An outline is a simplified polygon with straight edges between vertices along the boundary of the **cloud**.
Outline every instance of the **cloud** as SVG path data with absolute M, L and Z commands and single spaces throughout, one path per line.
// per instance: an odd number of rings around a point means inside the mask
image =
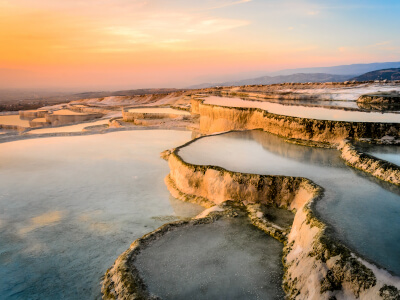
M 193 36 L 195 34 L 201 35 L 210 34 L 248 25 L 250 22 L 246 20 L 222 18 L 216 17 L 204 16 L 200 14 L 180 13 L 164 13 L 160 14 L 154 14 L 150 16 L 143 16 L 135 21 L 130 26 L 141 30 L 141 32 L 151 35 L 154 37 L 161 36 L 165 39 L 187 39 L 187 35 Z
M 248 25 L 250 22 L 243 20 L 228 19 L 216 18 L 206 19 L 199 20 L 187 25 L 189 25 L 185 31 L 186 33 L 195 34 L 209 34 L 229 30 L 231 29 Z
M 219 5 L 214 6 L 206 9 L 207 10 L 211 10 L 227 7 L 241 4 L 250 2 L 253 0 L 238 0 L 240 1 L 235 1 L 231 2 L 223 3 Z
M 382 41 L 384 42 L 380 42 L 367 46 L 369 48 L 373 48 L 377 47 L 384 46 L 388 45 L 392 43 L 392 41 Z
M 321 12 L 317 11 L 308 11 L 307 14 L 312 16 L 317 15 Z
M 127 26 L 112 26 L 110 27 L 106 27 L 104 30 L 105 33 L 108 34 L 120 36 L 125 37 L 127 42 L 134 43 L 142 43 L 150 40 L 151 36 L 150 35 L 140 31 Z
M 287 28 L 289 29 L 288 30 L 290 31 L 294 29 L 295 28 L 291 26 Z

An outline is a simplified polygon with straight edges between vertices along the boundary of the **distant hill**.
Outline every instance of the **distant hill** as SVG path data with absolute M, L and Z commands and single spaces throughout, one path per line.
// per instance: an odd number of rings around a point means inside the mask
M 344 65 L 328 67 L 303 68 L 297 69 L 288 69 L 270 73 L 265 74 L 271 76 L 285 75 L 289 75 L 297 73 L 322 73 L 338 75 L 354 75 L 354 76 L 363 74 L 368 72 L 385 69 L 394 68 L 400 68 L 400 62 L 386 62 L 382 63 L 378 63 L 358 64 Z
M 217 86 L 230 86 L 253 85 L 264 85 L 280 83 L 294 82 L 298 83 L 313 82 L 340 82 L 345 81 L 354 76 L 354 74 L 350 76 L 348 75 L 337 75 L 321 73 L 310 73 L 308 74 L 304 73 L 298 73 L 298 74 L 275 76 L 264 76 L 256 78 L 228 82 L 218 83 L 206 83 L 189 87 L 193 89 L 210 87 Z
M 400 62 L 385 62 L 383 63 L 355 64 L 326 67 L 304 68 L 280 70 L 275 72 L 265 72 L 265 76 L 259 78 L 257 73 L 252 76 L 248 75 L 244 77 L 240 76 L 238 80 L 232 81 L 222 81 L 211 83 L 206 83 L 194 85 L 187 88 L 205 88 L 214 86 L 231 85 L 260 84 L 268 84 L 288 82 L 304 82 L 313 81 L 317 82 L 340 81 L 345 81 L 356 76 L 358 76 L 368 72 L 385 69 L 396 68 L 400 68 Z M 333 76 L 330 78 L 323 78 L 323 75 L 328 76 Z M 341 77 L 332 77 L 335 75 L 343 76 Z M 284 77 L 292 75 L 295 77 Z M 304 75 L 308 74 L 308 78 Z
M 137 89 L 133 90 L 111 91 L 88 92 L 80 93 L 72 93 L 39 89 L 35 90 L 23 89 L 0 89 L 0 111 L 14 111 L 32 109 L 36 109 L 45 106 L 68 102 L 75 100 L 93 98 L 100 98 L 112 96 L 132 96 L 150 94 L 164 94 L 173 92 L 182 91 L 177 89 L 163 88 L 152 88 L 148 89 Z
M 369 72 L 359 76 L 352 78 L 355 80 L 360 81 L 381 80 L 400 80 L 400 68 L 391 68 L 389 69 L 378 70 L 370 72 Z

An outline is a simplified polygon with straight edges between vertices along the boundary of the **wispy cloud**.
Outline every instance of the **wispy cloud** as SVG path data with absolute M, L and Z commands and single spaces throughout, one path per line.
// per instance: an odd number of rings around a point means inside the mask
M 383 42 L 378 42 L 374 44 L 367 46 L 369 48 L 373 48 L 383 46 L 389 45 L 393 42 L 391 41 L 381 41 Z
M 135 28 L 139 28 L 145 33 L 152 35 L 161 35 L 165 37 L 166 35 L 173 39 L 180 38 L 184 35 L 190 34 L 191 35 L 198 34 L 200 35 L 216 33 L 248 25 L 250 22 L 246 20 L 224 18 L 205 16 L 197 14 L 181 13 L 164 13 L 162 14 L 155 14 L 151 16 L 145 16 L 135 22 L 131 26 L 135 26 Z
M 105 27 L 104 32 L 109 34 L 121 36 L 125 37 L 132 41 L 142 42 L 147 40 L 151 38 L 151 36 L 150 35 L 126 26 L 113 26 L 109 27 Z
M 209 34 L 229 30 L 231 29 L 248 25 L 251 22 L 244 20 L 227 19 L 217 18 L 208 18 L 206 19 L 200 20 L 189 25 L 185 31 L 191 34 Z
M 311 16 L 314 16 L 319 14 L 320 12 L 315 10 L 313 11 L 308 11 L 307 14 Z
M 341 53 L 343 53 L 347 52 L 352 49 L 351 47 L 341 46 L 340 48 L 339 46 L 337 50 Z
M 250 2 L 253 0 L 240 0 L 238 1 L 228 2 L 208 8 L 205 9 L 207 10 L 211 10 L 218 9 L 231 6 L 237 5 Z

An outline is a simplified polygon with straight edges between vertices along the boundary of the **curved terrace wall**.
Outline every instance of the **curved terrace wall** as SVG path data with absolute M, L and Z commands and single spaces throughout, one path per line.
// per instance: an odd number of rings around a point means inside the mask
M 103 116 L 103 114 L 95 113 L 97 114 L 91 114 L 72 115 L 50 114 L 46 114 L 45 118 L 47 122 L 51 123 L 52 126 L 56 126 L 69 124 L 74 123 L 78 123 L 95 119 L 99 118 Z
M 22 110 L 24 111 L 19 111 L 19 115 L 21 119 L 31 119 L 40 118 L 44 118 L 45 116 L 48 112 L 47 110 Z
M 97 107 L 78 105 L 68 105 L 68 109 L 75 112 L 90 114 L 106 114 L 113 110 L 119 110 L 119 107 L 115 107 L 109 106 L 103 108 L 101 107 Z
M 344 141 L 339 147 L 342 153 L 341 156 L 349 165 L 355 168 L 359 169 L 376 177 L 382 180 L 398 185 L 400 185 L 400 167 L 395 164 L 391 163 L 375 157 L 371 155 L 366 154 L 359 151 L 348 141 Z
M 198 111 L 200 115 L 200 130 L 205 133 L 209 133 L 232 130 L 255 129 L 259 129 L 285 137 L 337 144 L 345 138 L 366 138 L 379 139 L 385 136 L 392 136 L 396 138 L 400 138 L 400 123 L 348 122 L 310 119 L 273 114 L 261 109 L 255 108 L 245 108 L 225 107 L 216 105 L 206 104 L 200 99 L 192 99 L 192 102 L 198 102 Z M 197 107 L 193 109 L 197 112 Z
M 346 247 L 334 239 L 328 234 L 329 228 L 317 218 L 312 209 L 312 205 L 323 195 L 323 190 L 308 179 L 296 177 L 249 174 L 228 171 L 220 167 L 193 165 L 184 161 L 179 155 L 179 149 L 187 145 L 187 143 L 171 152 L 168 159 L 170 169 L 170 173 L 167 178 L 167 186 L 172 193 L 182 200 L 197 200 L 210 201 L 217 204 L 227 200 L 233 200 L 244 204 L 251 208 L 253 203 L 263 203 L 297 210 L 290 233 L 286 238 L 283 263 L 285 268 L 284 287 L 289 299 L 335 299 L 332 297 L 351 299 L 395 299 L 400 296 L 400 279 L 390 275 L 385 271 L 364 262 L 356 256 Z M 254 213 L 249 209 L 250 216 L 254 225 L 269 233 Z

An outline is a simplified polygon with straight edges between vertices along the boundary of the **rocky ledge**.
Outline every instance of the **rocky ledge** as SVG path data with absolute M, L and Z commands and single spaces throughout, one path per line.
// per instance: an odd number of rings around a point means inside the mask
M 351 166 L 355 168 L 359 169 L 376 177 L 382 180 L 398 185 L 400 185 L 400 167 L 394 164 L 359 151 L 356 148 L 350 141 L 345 140 L 339 145 L 338 149 L 342 151 L 341 157 Z
M 227 107 L 209 104 L 205 104 L 201 98 L 192 98 L 192 113 L 200 115 L 200 131 L 207 134 L 212 133 L 232 130 L 259 129 L 287 138 L 328 143 L 338 145 L 343 139 L 360 139 L 364 138 L 379 139 L 383 137 L 388 136 L 395 138 L 400 138 L 400 123 L 357 122 L 353 122 L 321 120 L 295 117 L 273 114 L 261 109 L 255 108 L 249 108 Z
M 253 224 L 284 243 L 284 256 L 283 260 L 285 272 L 283 285 L 289 299 L 397 299 L 400 295 L 400 279 L 391 275 L 386 271 L 367 263 L 333 237 L 328 226 L 321 221 L 314 213 L 312 207 L 323 195 L 323 189 L 307 179 L 298 177 L 262 175 L 233 172 L 214 166 L 200 166 L 187 163 L 179 156 L 179 147 L 167 153 L 171 172 L 168 176 L 167 185 L 170 191 L 177 197 L 185 201 L 195 201 L 199 199 L 217 204 L 223 203 L 227 199 L 243 204 L 246 208 Z M 289 232 L 281 230 L 263 218 L 257 205 L 266 204 L 288 209 L 296 212 L 294 222 Z
M 400 93 L 397 91 L 394 91 L 390 92 L 382 93 L 368 94 L 362 95 L 358 98 L 357 103 L 368 103 L 372 104 L 376 103 L 383 104 L 396 104 L 400 106 Z

